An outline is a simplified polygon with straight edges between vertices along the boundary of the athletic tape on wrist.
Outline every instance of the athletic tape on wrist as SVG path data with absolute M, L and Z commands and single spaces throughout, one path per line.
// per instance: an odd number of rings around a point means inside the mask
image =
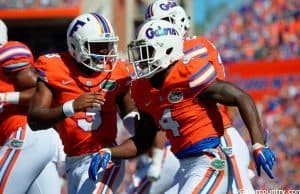
M 154 165 L 156 165 L 161 166 L 163 162 L 164 156 L 164 149 L 156 148 L 157 147 L 152 147 L 152 160 Z
M 259 143 L 256 143 L 252 145 L 252 149 L 255 150 L 259 148 L 265 147 L 263 145 Z
M 131 135 L 135 135 L 135 117 L 137 117 L 139 121 L 140 117 L 140 116 L 138 112 L 134 111 L 129 113 L 125 116 L 124 116 L 122 120 L 123 122 L 124 127 L 126 128 Z
M 18 104 L 19 102 L 20 96 L 20 92 L 7 92 L 3 93 L 0 93 L 0 101 L 11 104 Z
M 73 106 L 73 104 L 74 100 L 72 100 L 65 102 L 63 105 L 63 112 L 66 117 L 70 117 L 74 115 L 75 113 Z

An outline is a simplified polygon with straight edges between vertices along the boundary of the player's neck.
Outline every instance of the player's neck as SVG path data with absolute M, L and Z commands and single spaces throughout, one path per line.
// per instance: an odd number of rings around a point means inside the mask
M 78 64 L 79 69 L 85 74 L 87 75 L 91 75 L 97 73 L 97 72 L 93 70 L 88 68 L 81 64 Z M 98 73 L 100 73 L 99 71 Z
M 150 78 L 150 82 L 153 87 L 157 89 L 160 89 L 162 86 L 171 69 L 173 68 L 175 63 L 173 63 L 173 64 L 169 66 L 169 67 L 164 70 L 160 72 L 159 72 L 152 77 Z

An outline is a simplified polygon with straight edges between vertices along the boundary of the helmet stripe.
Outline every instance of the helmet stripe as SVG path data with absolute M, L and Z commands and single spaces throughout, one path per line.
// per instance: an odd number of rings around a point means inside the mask
M 104 31 L 104 29 L 102 24 L 96 15 L 92 14 L 96 19 L 97 22 L 100 30 L 102 34 Z
M 149 19 L 152 15 L 151 16 L 152 9 L 152 5 L 154 4 L 152 4 L 148 6 L 146 14 L 145 19 Z
M 110 33 L 110 29 L 109 26 L 106 21 L 101 15 L 94 13 L 93 14 L 99 22 L 100 23 L 102 28 L 104 31 L 104 33 Z
M 150 7 L 150 16 L 153 16 L 153 3 Z
M 100 19 L 104 26 L 105 30 L 105 32 L 110 33 L 111 31 L 108 24 L 106 20 L 103 16 L 99 15 L 100 17 Z

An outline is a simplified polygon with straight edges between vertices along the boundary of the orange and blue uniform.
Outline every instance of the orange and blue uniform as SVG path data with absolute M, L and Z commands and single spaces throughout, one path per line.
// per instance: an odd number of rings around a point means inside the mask
M 92 109 L 85 112 L 77 112 L 74 116 L 64 119 L 56 125 L 63 142 L 65 151 L 68 156 L 77 156 L 96 152 L 102 148 L 113 144 L 117 134 L 117 119 L 116 115 L 117 111 L 116 101 L 116 97 L 126 91 L 130 85 L 130 78 L 127 70 L 126 69 L 126 61 L 118 60 L 112 72 L 108 73 L 107 72 L 95 73 L 91 75 L 86 75 L 79 69 L 78 64 L 67 52 L 57 53 L 58 54 L 45 55 L 38 58 L 36 65 L 41 79 L 46 82 L 53 92 L 53 106 L 61 105 L 70 100 L 75 99 L 86 92 L 97 92 L 101 91 L 105 92 L 105 104 L 99 109 Z
M 151 113 L 158 126 L 167 131 L 167 136 L 171 143 L 171 148 L 175 155 L 179 158 L 195 154 L 204 149 L 217 146 L 220 143 L 218 138 L 224 134 L 224 126 L 220 112 L 215 102 L 208 101 L 200 102 L 195 98 L 200 93 L 217 79 L 218 75 L 213 63 L 207 58 L 194 58 L 176 62 L 166 78 L 162 86 L 159 90 L 152 87 L 150 83 L 147 79 L 142 79 L 134 81 L 132 85 L 132 96 L 137 105 L 140 110 Z
M 184 193 L 201 192 L 206 193 L 213 192 L 217 189 L 226 191 L 228 187 L 228 166 L 226 157 L 220 147 L 220 138 L 224 133 L 224 125 L 221 114 L 218 108 L 217 103 L 210 100 L 200 101 L 196 97 L 217 80 L 218 74 L 214 62 L 210 56 L 204 57 L 188 57 L 174 63 L 164 81 L 160 89 L 157 89 L 152 86 L 148 79 L 139 79 L 132 82 L 132 96 L 139 110 L 149 113 L 160 128 L 166 131 L 167 137 L 170 142 L 172 151 L 179 160 L 181 168 L 177 173 L 174 181 L 180 185 L 179 191 L 175 191 L 171 190 L 170 193 Z M 217 166 L 218 170 L 213 167 L 214 161 L 219 164 L 223 164 Z
M 232 127 L 230 119 L 227 113 L 225 107 L 219 108 L 220 114 L 221 114 L 225 130 L 224 135 L 221 139 L 222 147 L 229 151 L 234 175 L 234 179 L 232 184 L 232 188 L 233 192 L 237 192 L 242 189 L 251 191 L 253 190 L 250 179 L 248 177 L 248 168 L 250 161 L 249 152 L 246 143 L 235 128 Z M 222 60 L 218 51 L 214 45 L 209 40 L 202 36 L 193 36 L 185 39 L 184 44 L 184 51 L 185 57 L 189 58 L 193 57 L 200 58 L 204 58 L 209 57 L 213 63 L 218 75 L 217 79 L 224 80 L 226 79 L 226 76 Z
M 8 41 L 0 50 L 0 67 L 1 65 L 0 74 L 0 92 L 12 92 L 16 91 L 16 89 L 11 81 L 6 74 L 23 70 L 23 69 L 32 67 L 34 61 L 33 56 L 30 50 L 27 46 L 20 42 L 14 41 Z M 13 104 L 5 104 L 4 102 L 0 102 L 0 145 L 3 145 L 13 132 L 17 131 L 19 127 L 26 125 L 27 121 L 27 107 L 24 107 Z
M 231 189 L 235 192 L 239 189 L 252 189 L 251 183 L 249 179 L 241 180 L 241 176 L 247 176 L 247 167 L 245 167 L 244 162 L 237 163 L 237 159 L 240 160 L 240 149 L 236 146 L 227 143 L 233 141 L 245 148 L 245 143 L 236 130 L 231 126 L 231 122 L 225 111 L 220 109 L 215 102 L 208 99 L 204 100 L 197 99 L 197 96 L 215 81 L 225 79 L 225 73 L 223 64 L 219 54 L 215 47 L 210 41 L 203 37 L 191 37 L 184 40 L 184 58 L 180 61 L 176 62 L 165 79 L 161 88 L 157 89 L 151 86 L 150 82 L 146 79 L 141 79 L 133 82 L 132 87 L 132 96 L 137 105 L 140 110 L 150 113 L 159 127 L 167 131 L 167 136 L 171 143 L 171 149 L 180 160 L 181 165 L 184 171 L 179 170 L 175 179 L 183 185 L 179 192 L 185 193 L 198 192 L 202 193 L 213 192 L 217 190 Z M 226 153 L 233 162 L 234 174 L 235 176 L 232 185 L 228 187 L 228 171 L 232 169 L 226 167 L 221 171 L 217 171 L 217 177 L 212 176 L 215 168 L 213 155 L 222 160 L 228 165 L 229 157 L 225 157 L 225 151 L 222 147 L 226 147 Z M 200 153 L 206 152 L 210 148 L 215 148 L 219 151 L 204 156 Z M 177 193 L 178 191 L 171 190 L 170 192 Z M 199 178 L 195 178 L 196 174 Z
M 56 167 L 52 161 L 54 158 L 56 161 L 55 155 L 58 150 L 63 151 L 57 147 L 62 145 L 56 133 L 53 129 L 35 133 L 31 130 L 27 124 L 27 107 L 23 105 L 6 103 L 0 101 L 0 186 L 0 193 L 24 193 L 27 191 L 31 192 L 33 190 L 38 186 L 39 190 L 44 193 L 55 193 L 59 192 L 60 188 L 59 178 L 56 172 Z M 30 49 L 23 43 L 15 41 L 9 41 L 0 48 L 0 93 L 18 91 L 13 82 L 10 78 L 10 74 L 16 74 L 23 70 L 33 67 L 34 59 Z M 27 177 L 20 182 L 18 178 L 25 176 Z M 47 182 L 47 188 L 42 187 L 40 186 Z M 15 186 L 16 182 L 18 182 L 18 187 Z M 28 163 L 28 158 L 32 159 Z M 49 164 L 47 168 L 44 167 Z

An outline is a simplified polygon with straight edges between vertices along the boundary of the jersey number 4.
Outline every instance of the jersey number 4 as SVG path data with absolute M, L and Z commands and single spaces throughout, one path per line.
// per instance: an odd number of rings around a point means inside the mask
M 102 124 L 101 111 L 101 107 L 97 108 L 93 108 L 87 109 L 87 112 L 85 112 L 85 117 L 77 120 L 77 123 L 79 127 L 85 131 L 93 131 L 99 129 L 100 125 Z
M 175 136 L 180 136 L 179 129 L 180 126 L 177 121 L 172 118 L 171 111 L 168 107 L 167 109 L 164 109 L 164 111 L 160 120 L 159 121 L 160 124 L 163 129 L 167 130 L 171 130 L 174 137 Z

